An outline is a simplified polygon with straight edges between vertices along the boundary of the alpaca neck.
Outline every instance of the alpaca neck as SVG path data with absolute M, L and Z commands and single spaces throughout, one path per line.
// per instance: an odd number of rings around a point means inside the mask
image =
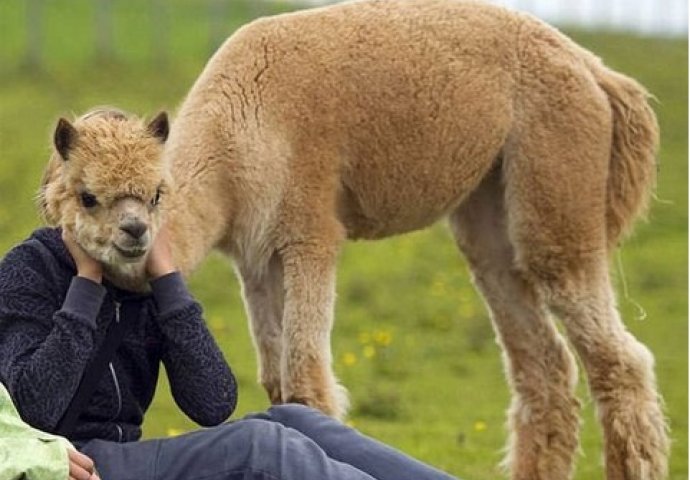
M 205 152 L 194 152 L 194 143 L 182 149 L 172 150 L 171 160 L 172 186 L 164 205 L 164 220 L 170 233 L 174 261 L 181 272 L 186 276 L 192 272 L 227 233 L 232 211 L 230 199 L 228 193 L 232 188 L 222 174 L 223 165 Z

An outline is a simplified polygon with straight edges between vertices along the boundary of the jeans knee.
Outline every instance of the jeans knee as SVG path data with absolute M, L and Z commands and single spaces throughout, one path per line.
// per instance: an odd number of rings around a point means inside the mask
M 243 440 L 246 444 L 253 445 L 259 442 L 263 442 L 267 439 L 276 437 L 277 432 L 276 431 L 279 427 L 273 422 L 260 419 L 245 419 L 241 421 L 241 429 Z
M 250 464 L 254 462 L 267 452 L 274 450 L 281 440 L 281 434 L 279 430 L 283 428 L 281 425 L 271 421 L 259 419 L 243 419 L 235 424 L 236 432 L 232 437 L 232 443 L 237 455 L 245 458 L 246 462 Z M 243 456 L 240 452 L 244 452 Z
M 301 423 L 302 419 L 311 418 L 322 414 L 319 411 L 304 405 L 296 403 L 291 403 L 289 404 L 276 405 L 269 408 L 268 413 L 273 420 L 286 425 Z
M 288 440 L 285 428 L 276 422 L 263 419 L 250 418 L 231 423 L 215 429 L 216 435 L 208 438 L 206 444 L 209 450 L 213 451 L 215 456 L 206 454 L 204 458 L 210 463 L 215 463 L 217 469 L 221 465 L 225 472 L 244 472 L 248 474 L 257 475 L 243 478 L 282 478 L 281 470 L 285 464 L 284 453 Z
M 318 411 L 311 407 L 298 403 L 286 403 L 288 404 L 283 404 L 271 406 L 269 409 L 272 412 L 278 412 L 283 415 L 299 415 L 312 414 Z

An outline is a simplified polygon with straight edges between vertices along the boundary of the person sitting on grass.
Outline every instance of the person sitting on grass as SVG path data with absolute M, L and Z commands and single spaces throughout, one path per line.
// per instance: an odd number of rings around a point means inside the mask
M 237 421 L 224 423 L 236 408 L 237 381 L 205 324 L 199 304 L 193 299 L 173 261 L 168 231 L 163 225 L 152 240 L 144 263 L 150 286 L 150 292 L 132 292 L 117 286 L 108 279 L 107 266 L 92 257 L 66 228 L 41 228 L 9 251 L 0 263 L 0 382 L 5 384 L 23 419 L 33 427 L 48 432 L 61 432 L 66 412 L 72 412 L 73 399 L 90 372 L 89 365 L 107 345 L 111 326 L 126 325 L 122 339 L 102 375 L 89 385 L 94 389 L 68 430 L 67 437 L 82 454 L 75 457 L 80 469 L 69 473 L 70 480 L 146 480 L 242 480 L 451 480 L 449 475 L 413 459 L 392 448 L 367 437 L 316 410 L 297 404 L 279 405 Z M 143 418 L 154 396 L 161 361 L 166 368 L 175 402 L 189 418 L 206 428 L 172 438 L 141 440 Z M 38 463 L 53 464 L 56 453 L 34 449 L 28 444 L 1 445 L 0 458 L 11 456 L 12 463 L 0 462 L 0 478 L 7 478 L 7 468 L 16 479 L 17 466 L 27 471 Z M 81 192 L 74 192 L 85 212 L 93 207 L 94 199 Z M 136 240 L 137 233 L 129 226 L 128 234 Z M 11 408 L 11 402 L 3 402 L 2 409 Z

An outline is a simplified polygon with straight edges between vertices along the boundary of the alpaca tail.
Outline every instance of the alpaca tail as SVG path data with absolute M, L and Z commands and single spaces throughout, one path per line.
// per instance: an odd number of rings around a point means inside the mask
M 610 248 L 614 247 L 631 231 L 635 219 L 645 214 L 648 208 L 651 194 L 656 182 L 657 163 L 656 158 L 659 141 L 659 130 L 656 117 L 648 102 L 650 95 L 642 85 L 630 78 L 606 68 L 599 59 L 590 55 L 588 63 L 598 84 L 607 95 L 611 106 L 613 121 L 612 143 L 607 190 L 607 235 Z

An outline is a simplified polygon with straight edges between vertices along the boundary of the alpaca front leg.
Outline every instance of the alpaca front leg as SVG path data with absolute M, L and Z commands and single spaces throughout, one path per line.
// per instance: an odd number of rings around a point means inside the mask
M 282 262 L 278 256 L 274 255 L 270 260 L 265 270 L 257 271 L 251 266 L 239 266 L 238 271 L 242 281 L 244 302 L 250 321 L 252 337 L 257 354 L 259 380 L 266 391 L 272 404 L 282 404 L 281 385 L 282 322 L 283 312 L 284 294 Z
M 338 384 L 331 366 L 332 360 L 330 338 L 334 312 L 336 248 L 318 248 L 318 242 L 309 246 L 302 245 L 286 248 L 283 257 L 285 289 L 285 301 L 283 323 L 283 345 L 281 366 L 282 394 L 283 401 L 302 403 L 316 408 L 331 416 L 341 419 L 345 416 L 348 405 L 346 390 Z

